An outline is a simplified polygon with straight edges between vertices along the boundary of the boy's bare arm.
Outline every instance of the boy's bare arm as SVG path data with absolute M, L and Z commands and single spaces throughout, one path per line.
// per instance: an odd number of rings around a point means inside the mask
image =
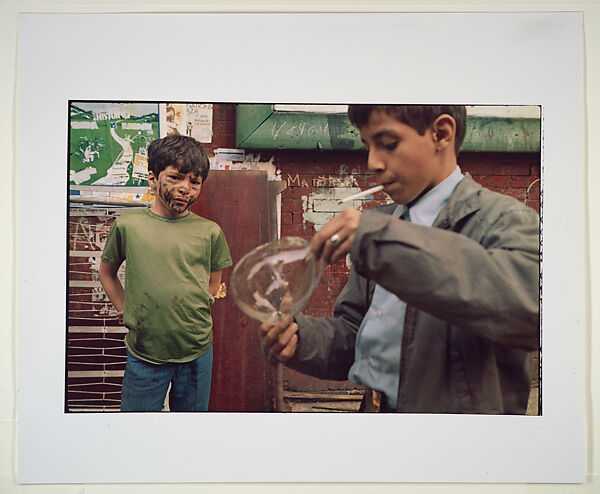
M 118 317 L 122 317 L 124 302 L 124 289 L 117 275 L 119 269 L 119 265 L 113 265 L 101 261 L 99 269 L 99 275 L 100 281 L 109 299 L 112 303 L 117 311 Z
M 209 283 L 209 293 L 214 297 L 216 296 L 219 290 L 221 284 L 222 278 L 222 270 L 211 272 Z

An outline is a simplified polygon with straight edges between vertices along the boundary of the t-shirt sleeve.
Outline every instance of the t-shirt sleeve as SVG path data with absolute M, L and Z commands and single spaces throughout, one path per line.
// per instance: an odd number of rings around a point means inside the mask
M 211 265 L 211 272 L 218 271 L 232 265 L 232 259 L 225 236 L 220 227 L 219 226 L 217 234 L 213 235 L 212 242 Z
M 101 258 L 102 261 L 108 264 L 115 265 L 121 264 L 125 259 L 125 248 L 123 239 L 116 218 L 111 226 L 103 252 Z

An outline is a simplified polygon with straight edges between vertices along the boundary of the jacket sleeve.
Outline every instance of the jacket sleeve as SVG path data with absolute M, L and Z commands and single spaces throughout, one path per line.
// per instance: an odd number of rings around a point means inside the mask
M 539 220 L 536 212 L 512 201 L 509 208 L 503 207 L 495 214 L 482 214 L 469 220 L 476 222 L 477 240 L 455 232 L 412 224 L 375 211 L 365 213 L 357 232 L 351 253 L 351 260 L 357 272 L 381 285 L 407 303 L 450 323 L 471 331 L 494 343 L 532 350 L 538 348 L 539 328 Z
M 356 335 L 368 307 L 367 292 L 367 280 L 360 276 L 352 269 L 347 283 L 337 300 L 334 309 L 334 317 L 310 317 L 299 313 L 295 318 L 299 328 L 298 332 L 299 338 L 298 348 L 294 356 L 286 362 L 287 366 L 304 373 L 323 379 L 344 380 L 348 379 L 348 372 L 354 361 L 354 352 Z

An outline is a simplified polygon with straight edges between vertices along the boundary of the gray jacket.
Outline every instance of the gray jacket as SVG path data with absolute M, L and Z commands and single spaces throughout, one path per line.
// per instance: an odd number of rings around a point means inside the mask
M 356 333 L 369 307 L 375 284 L 379 284 L 407 303 L 400 360 L 399 393 L 399 410 L 403 412 L 440 413 L 479 413 L 506 414 L 525 413 L 529 395 L 532 366 L 532 351 L 539 348 L 540 255 L 539 250 L 539 218 L 536 212 L 513 198 L 484 189 L 466 174 L 434 222 L 434 229 L 391 218 L 394 204 L 364 213 L 350 253 L 352 266 L 348 282 L 335 304 L 333 318 L 313 318 L 299 314 L 295 317 L 299 327 L 299 343 L 295 356 L 285 364 L 306 374 L 326 379 L 345 380 L 354 360 Z

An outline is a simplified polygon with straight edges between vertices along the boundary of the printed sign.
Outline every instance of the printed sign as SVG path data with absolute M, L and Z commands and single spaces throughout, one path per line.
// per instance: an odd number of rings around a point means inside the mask
M 69 179 L 70 185 L 141 186 L 147 185 L 147 149 L 150 143 L 159 137 L 159 125 L 158 104 L 97 102 L 70 102 L 70 138 Z
M 213 104 L 187 103 L 167 103 L 161 105 L 161 137 L 168 135 L 183 135 L 192 137 L 202 143 L 210 143 L 212 139 L 212 122 Z

